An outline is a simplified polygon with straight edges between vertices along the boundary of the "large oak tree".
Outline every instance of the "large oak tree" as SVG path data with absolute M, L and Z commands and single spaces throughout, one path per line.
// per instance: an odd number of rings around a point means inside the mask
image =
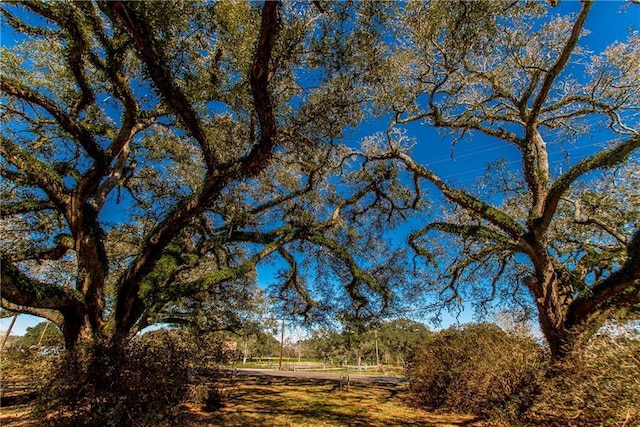
M 338 143 L 346 126 L 356 126 L 362 117 L 366 96 L 353 82 L 363 62 L 356 47 L 373 43 L 373 33 L 364 28 L 355 31 L 348 5 L 333 5 L 331 12 L 314 3 L 186 2 L 3 2 L 2 95 L 2 307 L 44 317 L 61 326 L 68 348 L 85 339 L 122 343 L 140 329 L 192 301 L 207 301 L 206 292 L 223 302 L 226 288 L 255 282 L 256 263 L 280 258 L 282 288 L 294 289 L 304 298 L 304 310 L 322 305 L 322 297 L 311 298 L 300 272 L 301 254 L 309 253 L 308 261 L 347 286 L 343 306 L 373 312 L 389 301 L 390 293 L 382 270 L 359 236 L 343 219 L 366 192 L 360 188 L 376 187 L 376 175 L 367 175 L 355 185 L 327 179 L 346 166 L 346 150 Z M 341 301 L 327 286 L 324 302 Z M 377 12 L 366 5 L 360 19 Z M 344 195 L 347 188 L 355 189 L 355 195 Z
M 638 148 L 640 144 L 637 110 L 640 103 L 640 43 L 637 32 L 631 32 L 627 41 L 617 41 L 600 52 L 592 53 L 585 44 L 586 22 L 594 6 L 592 1 L 584 1 L 575 15 L 557 15 L 557 11 L 540 2 L 461 1 L 457 2 L 414 2 L 401 6 L 395 35 L 382 64 L 385 90 L 379 98 L 380 109 L 394 114 L 387 133 L 371 140 L 363 155 L 369 159 L 389 159 L 410 174 L 416 194 L 421 195 L 420 184 L 427 181 L 444 201 L 443 216 L 435 217 L 410 235 L 409 242 L 435 269 L 426 277 L 443 301 L 457 303 L 469 299 L 481 304 L 515 297 L 526 306 L 530 300 L 536 307 L 540 326 L 554 356 L 561 356 L 612 316 L 628 315 L 637 319 L 640 296 L 640 206 L 638 198 Z M 464 138 L 483 138 L 501 143 L 505 152 L 517 152 L 516 168 L 493 165 L 488 178 L 477 188 L 459 185 L 434 172 L 424 151 L 433 142 L 415 133 L 414 123 L 425 123 L 443 130 L 449 144 Z M 572 148 L 593 146 L 594 140 L 603 144 L 582 159 L 568 156 Z

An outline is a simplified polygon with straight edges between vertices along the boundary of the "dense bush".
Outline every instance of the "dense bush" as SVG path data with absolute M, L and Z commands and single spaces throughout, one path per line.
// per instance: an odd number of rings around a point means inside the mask
M 140 426 L 167 423 L 172 425 L 178 422 L 179 406 L 187 394 L 190 375 L 189 361 L 194 359 L 194 347 L 179 335 L 171 331 L 160 330 L 133 341 L 122 349 L 99 344 L 79 348 L 64 356 L 62 361 L 54 370 L 50 381 L 44 389 L 36 409 L 43 415 L 58 412 L 50 423 L 54 425 L 85 426 Z
M 408 366 L 408 378 L 414 401 L 419 405 L 431 410 L 436 409 L 444 409 L 459 412 L 473 413 L 478 416 L 514 420 L 520 419 L 531 405 L 538 394 L 545 369 L 544 357 L 541 348 L 529 337 L 509 335 L 493 324 L 472 324 L 460 329 L 452 328 L 432 334 L 413 355 Z
M 50 323 L 43 322 L 34 327 L 27 327 L 25 336 L 10 336 L 11 340 L 0 355 L 2 380 L 11 380 L 26 384 L 31 388 L 41 388 L 43 380 L 43 372 L 48 372 L 57 360 L 57 355 L 61 354 L 64 343 L 61 333 L 57 327 Z
M 28 403 L 33 401 L 45 384 L 43 373 L 49 372 L 56 362 L 58 357 L 54 354 L 49 354 L 44 352 L 40 349 L 35 347 L 31 348 L 19 345 L 13 345 L 5 349 L 0 356 L 0 383 L 2 384 L 0 408 L 10 407 L 15 404 Z M 15 382 L 16 388 L 12 387 L 12 382 Z
M 33 384 L 40 384 L 42 379 L 42 374 L 50 369 L 51 365 L 55 362 L 55 358 L 46 354 L 39 349 L 26 347 L 17 345 L 6 348 L 1 355 L 2 379 L 11 379 L 25 382 Z
M 605 333 L 594 337 L 589 343 L 554 366 L 545 383 L 543 391 L 535 405 L 531 408 L 530 415 L 532 421 L 537 425 L 590 426 L 640 426 L 640 337 L 619 337 Z

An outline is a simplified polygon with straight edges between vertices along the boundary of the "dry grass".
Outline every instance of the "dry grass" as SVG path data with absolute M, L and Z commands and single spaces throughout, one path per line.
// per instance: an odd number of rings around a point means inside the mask
M 218 411 L 206 412 L 203 405 L 189 404 L 183 405 L 184 412 L 180 425 L 188 426 L 267 427 L 276 427 L 383 426 L 429 426 L 446 427 L 482 425 L 474 422 L 474 417 L 468 415 L 442 414 L 431 413 L 409 406 L 406 385 L 351 384 L 348 390 L 341 390 L 337 382 L 288 378 L 240 376 L 231 383 L 227 383 L 223 389 L 224 407 Z M 21 404 L 2 408 L 0 412 L 0 425 L 4 427 L 28 427 L 42 425 L 42 421 L 29 418 L 29 404 Z
M 25 427 L 37 425 L 30 417 L 31 406 L 28 403 L 32 398 L 27 391 L 8 391 L 3 388 L 0 399 L 0 426 L 5 427 Z

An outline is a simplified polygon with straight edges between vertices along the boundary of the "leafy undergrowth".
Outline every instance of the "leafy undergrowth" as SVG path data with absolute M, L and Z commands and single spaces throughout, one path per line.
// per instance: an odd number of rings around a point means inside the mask
M 352 384 L 348 390 L 341 390 L 336 381 L 327 381 L 266 377 L 247 377 L 241 376 L 223 386 L 224 405 L 219 411 L 207 412 L 204 405 L 184 404 L 180 424 L 186 426 L 257 426 L 261 427 L 312 426 L 317 427 L 340 426 L 428 426 L 446 427 L 474 425 L 474 416 L 432 413 L 409 406 L 406 385 Z M 29 419 L 28 405 L 17 405 L 2 409 L 0 416 L 0 425 L 8 427 L 28 427 L 42 425 L 40 420 Z

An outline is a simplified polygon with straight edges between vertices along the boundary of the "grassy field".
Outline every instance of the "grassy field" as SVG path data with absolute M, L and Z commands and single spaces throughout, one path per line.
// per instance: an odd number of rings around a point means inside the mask
M 184 404 L 180 426 L 238 426 L 279 427 L 295 426 L 308 427 L 351 426 L 434 426 L 443 427 L 476 425 L 473 416 L 431 413 L 409 406 L 406 385 L 352 384 L 348 390 L 340 390 L 338 383 L 330 381 L 306 380 L 287 378 L 255 377 L 242 376 L 223 387 L 224 407 L 214 412 L 205 412 L 204 405 Z M 0 425 L 8 427 L 27 427 L 41 425 L 38 420 L 30 419 L 28 403 L 1 408 Z
M 205 413 L 200 405 L 188 405 L 186 425 L 237 426 L 283 427 L 290 426 L 318 427 L 339 426 L 468 426 L 473 424 L 474 417 L 448 414 L 434 414 L 409 406 L 406 385 L 395 386 L 391 385 L 357 384 L 342 390 L 336 382 L 285 378 L 259 377 L 240 377 L 235 387 L 229 387 L 224 390 L 225 406 L 217 412 Z
M 310 371 L 340 373 L 345 373 L 387 376 L 404 377 L 405 373 L 404 367 L 391 365 L 363 365 L 360 370 L 353 364 L 345 366 L 337 364 L 328 364 L 324 365 L 321 360 L 315 359 L 302 359 L 302 362 L 297 359 L 288 359 L 284 358 L 282 366 L 283 370 L 298 371 Z M 264 369 L 279 369 L 279 364 L 277 358 L 270 361 L 247 361 L 245 364 L 240 361 L 226 365 L 229 368 Z

